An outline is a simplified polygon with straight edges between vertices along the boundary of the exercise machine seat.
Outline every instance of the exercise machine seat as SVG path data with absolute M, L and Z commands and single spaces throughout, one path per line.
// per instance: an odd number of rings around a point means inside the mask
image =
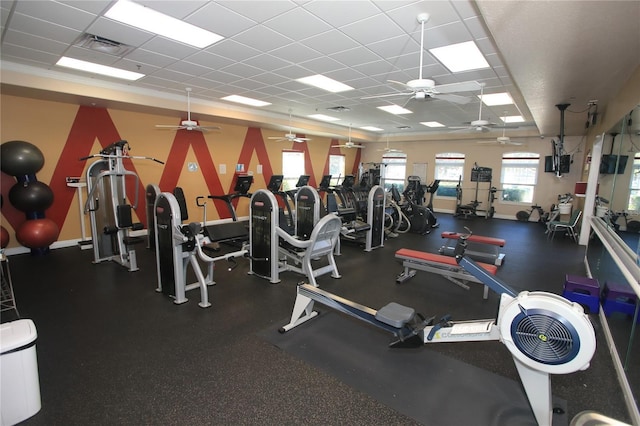
M 403 248 L 398 250 L 395 255 L 398 258 L 409 260 L 440 264 L 448 266 L 458 267 L 462 269 L 458 264 L 454 257 L 447 256 Z M 498 268 L 494 265 L 483 263 L 477 263 L 491 275 L 496 275 Z
M 342 226 L 342 221 L 336 214 L 328 214 L 319 221 L 314 228 L 308 240 L 300 240 L 290 235 L 284 230 L 278 227 L 276 230 L 277 235 L 292 247 L 285 247 L 281 246 L 279 249 L 280 253 L 302 264 L 301 272 L 306 275 L 312 285 L 317 286 L 315 277 L 331 271 L 334 278 L 340 278 L 333 255 L 335 247 L 339 239 Z M 320 258 L 326 256 L 330 264 L 315 271 L 312 266 L 312 260 Z

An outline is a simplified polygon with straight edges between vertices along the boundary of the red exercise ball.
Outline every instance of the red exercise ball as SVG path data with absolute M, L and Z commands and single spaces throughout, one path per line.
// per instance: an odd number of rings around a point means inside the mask
M 29 248 L 42 248 L 47 247 L 57 240 L 59 233 L 59 229 L 56 223 L 50 219 L 44 218 L 40 219 L 27 220 L 19 226 L 16 232 L 16 240 L 22 245 Z
M 6 228 L 4 226 L 0 226 L 0 248 L 4 249 L 8 246 L 10 239 L 10 235 Z

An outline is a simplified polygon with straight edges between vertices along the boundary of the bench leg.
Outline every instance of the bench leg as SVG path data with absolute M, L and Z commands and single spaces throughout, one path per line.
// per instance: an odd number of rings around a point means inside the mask
M 403 283 L 416 275 L 416 271 L 408 268 L 409 267 L 405 266 L 404 271 L 400 274 L 397 276 L 396 281 L 398 283 Z

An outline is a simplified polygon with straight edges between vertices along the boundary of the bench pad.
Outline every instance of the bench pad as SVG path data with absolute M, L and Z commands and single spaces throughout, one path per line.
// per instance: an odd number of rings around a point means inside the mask
M 395 254 L 396 258 L 411 260 L 422 261 L 447 265 L 450 266 L 459 266 L 455 258 L 450 256 L 447 256 L 409 249 L 400 249 Z M 479 267 L 480 266 L 492 275 L 496 275 L 497 271 L 497 266 L 478 262 Z

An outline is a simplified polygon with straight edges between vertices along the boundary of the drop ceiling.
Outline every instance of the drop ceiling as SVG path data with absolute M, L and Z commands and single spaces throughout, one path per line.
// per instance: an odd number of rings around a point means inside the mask
M 522 115 L 525 120 L 513 134 L 558 135 L 560 128 L 560 115 L 555 104 L 571 103 L 565 122 L 565 135 L 583 135 L 589 101 L 597 100 L 601 112 L 640 64 L 640 2 L 634 1 L 393 1 L 201 1 L 137 1 L 145 6 L 224 36 L 224 40 L 201 50 L 103 17 L 114 2 L 105 0 L 75 1 L 1 0 L 2 42 L 0 53 L 3 93 L 58 99 L 66 93 L 74 102 L 110 106 L 117 104 L 173 116 L 177 124 L 186 110 L 185 88 L 191 88 L 193 118 L 221 123 L 239 121 L 268 128 L 288 128 L 290 112 L 295 133 L 346 136 L 351 125 L 357 138 L 382 141 L 388 135 L 413 141 L 452 134 L 448 129 L 430 129 L 419 122 L 436 121 L 452 127 L 478 119 L 479 107 L 478 92 L 458 93 L 472 99 L 465 105 L 434 99 L 408 101 L 408 97 L 364 99 L 360 98 L 399 91 L 389 80 L 405 82 L 419 77 L 420 27 L 417 15 L 426 12 L 431 16 L 425 27 L 423 76 L 441 84 L 475 80 L 485 84 L 485 93 L 510 92 L 515 105 L 483 107 L 482 118 L 500 124 L 503 115 Z M 452 73 L 432 56 L 427 49 L 473 40 L 487 60 L 491 68 Z M 55 65 L 62 55 L 146 74 L 142 79 L 128 83 L 61 68 Z M 302 84 L 295 79 L 319 73 L 354 87 L 350 92 L 331 93 Z M 111 52 L 91 49 L 80 43 L 88 33 L 123 45 Z M 220 100 L 227 95 L 240 95 L 272 103 L 268 107 L 250 108 Z M 110 95 L 88 95 L 65 89 L 64 81 L 110 89 Z M 395 103 L 404 106 L 414 113 L 400 116 L 392 115 L 376 107 Z M 310 120 L 307 115 L 318 113 L 334 116 L 340 120 L 331 124 Z M 55 82 L 48 87 L 33 82 L 40 78 Z M 384 129 L 379 132 L 358 130 L 366 125 Z

